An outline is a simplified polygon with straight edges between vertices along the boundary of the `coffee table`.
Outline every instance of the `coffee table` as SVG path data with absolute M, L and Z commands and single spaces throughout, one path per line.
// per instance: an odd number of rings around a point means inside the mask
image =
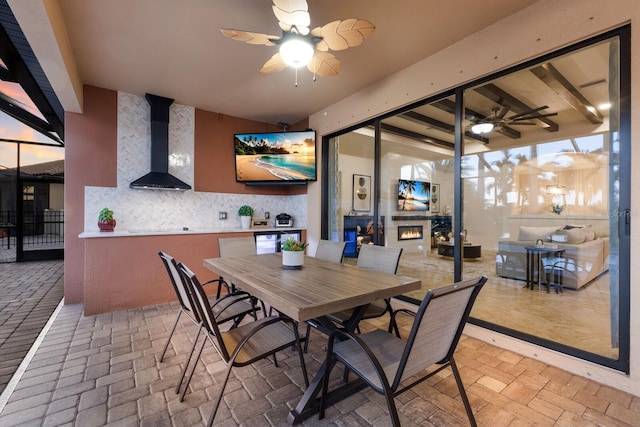
M 472 259 L 476 259 L 481 257 L 481 245 L 477 245 L 466 243 L 463 246 L 463 258 Z M 448 242 L 438 243 L 438 255 L 454 258 L 454 245 Z

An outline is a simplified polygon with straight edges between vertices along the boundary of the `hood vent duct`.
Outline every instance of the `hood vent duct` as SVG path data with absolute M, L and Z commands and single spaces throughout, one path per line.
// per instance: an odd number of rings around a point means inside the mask
M 168 131 L 170 107 L 174 99 L 165 98 L 160 96 L 149 94 L 144 95 L 151 107 L 151 171 L 147 174 L 136 180 L 130 183 L 130 188 L 137 189 L 180 190 L 188 190 L 192 187 L 168 173 L 169 153 L 169 131 Z

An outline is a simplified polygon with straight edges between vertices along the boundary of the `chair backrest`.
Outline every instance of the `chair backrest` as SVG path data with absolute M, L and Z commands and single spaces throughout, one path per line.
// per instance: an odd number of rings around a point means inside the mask
M 461 281 L 445 287 L 428 291 L 418 309 L 392 388 L 396 389 L 401 382 L 430 366 L 436 363 L 445 363 L 451 358 L 459 340 L 468 317 L 477 295 L 488 278 L 483 276 L 478 278 Z
M 193 296 L 194 304 L 202 320 L 202 324 L 206 329 L 212 340 L 215 340 L 214 345 L 221 356 L 226 361 L 230 360 L 230 356 L 222 339 L 219 328 L 205 292 L 201 284 L 194 273 L 188 267 L 181 263 L 178 263 L 178 268 L 185 281 L 190 291 Z
M 315 258 L 338 263 L 342 262 L 343 257 L 346 245 L 346 242 L 340 242 L 325 240 L 323 239 L 319 241 L 317 249 L 315 254 Z
M 218 238 L 218 242 L 219 253 L 221 258 L 226 257 L 242 256 L 256 254 L 256 245 L 255 238 L 251 236 L 245 237 Z
M 375 245 L 363 244 L 360 249 L 357 261 L 357 266 L 363 268 L 370 269 L 395 274 L 397 271 L 402 250 L 402 248 L 398 248 L 379 246 Z
M 200 320 L 199 314 L 195 307 L 192 297 L 182 276 L 178 270 L 177 263 L 173 257 L 161 251 L 158 253 L 164 264 L 177 297 L 182 309 L 190 313 L 198 323 Z

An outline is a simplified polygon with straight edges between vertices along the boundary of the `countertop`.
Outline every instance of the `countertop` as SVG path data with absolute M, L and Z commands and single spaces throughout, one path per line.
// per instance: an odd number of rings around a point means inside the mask
M 228 228 L 202 229 L 138 229 L 121 231 L 117 230 L 112 232 L 86 231 L 79 234 L 79 238 L 131 237 L 157 235 L 173 235 L 196 234 L 210 234 L 233 233 L 262 232 L 268 232 L 302 230 L 307 229 L 304 227 L 255 228 L 245 229 L 235 227 L 230 227 Z

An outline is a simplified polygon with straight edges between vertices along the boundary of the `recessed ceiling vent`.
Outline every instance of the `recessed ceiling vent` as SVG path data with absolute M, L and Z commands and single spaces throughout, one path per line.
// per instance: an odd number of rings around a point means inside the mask
M 160 96 L 149 94 L 144 95 L 151 107 L 151 171 L 147 174 L 136 180 L 130 183 L 130 188 L 137 189 L 178 190 L 182 191 L 191 189 L 192 187 L 172 175 L 168 173 L 169 146 L 169 130 L 168 132 L 170 106 L 173 102 L 173 99 L 165 98 Z

